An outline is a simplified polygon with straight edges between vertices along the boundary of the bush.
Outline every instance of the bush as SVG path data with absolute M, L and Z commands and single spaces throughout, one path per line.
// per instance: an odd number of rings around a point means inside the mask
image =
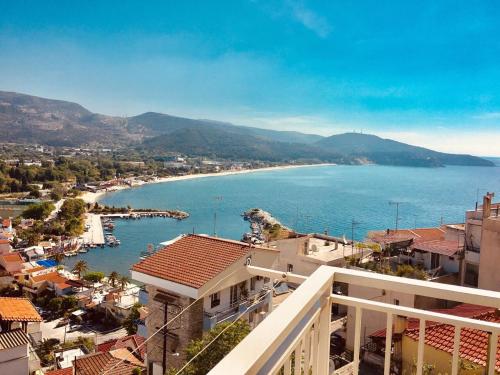
M 95 283 L 98 282 L 100 282 L 105 276 L 106 275 L 102 272 L 93 271 L 85 274 L 83 277 L 84 280 Z
M 29 218 L 37 220 L 42 220 L 48 217 L 51 212 L 55 209 L 55 207 L 52 203 L 48 202 L 41 202 L 43 203 L 29 205 L 27 209 L 23 211 L 22 216 L 25 218 Z

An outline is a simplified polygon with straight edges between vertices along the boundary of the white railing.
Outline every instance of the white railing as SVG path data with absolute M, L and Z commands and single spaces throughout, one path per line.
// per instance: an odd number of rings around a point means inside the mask
M 248 271 L 252 274 L 290 282 L 301 283 L 300 287 L 283 302 L 209 373 L 213 375 L 234 374 L 278 374 L 287 375 L 298 374 L 327 375 L 332 373 L 329 367 L 330 314 L 332 303 L 350 306 L 356 310 L 354 330 L 354 353 L 349 373 L 357 375 L 359 371 L 362 314 L 364 310 L 376 311 L 387 314 L 386 336 L 384 364 L 384 374 L 389 375 L 391 370 L 391 362 L 393 322 L 395 315 L 419 319 L 419 338 L 417 348 L 416 375 L 422 375 L 424 366 L 425 335 L 426 321 L 438 322 L 455 326 L 454 342 L 451 365 L 451 375 L 457 375 L 459 370 L 460 331 L 464 328 L 470 328 L 488 332 L 490 343 L 487 355 L 486 370 L 488 375 L 494 375 L 498 339 L 500 332 L 500 324 L 487 321 L 477 320 L 347 296 L 332 294 L 333 281 L 399 292 L 491 307 L 500 309 L 500 293 L 372 273 L 333 267 L 322 266 L 309 277 L 249 266 Z

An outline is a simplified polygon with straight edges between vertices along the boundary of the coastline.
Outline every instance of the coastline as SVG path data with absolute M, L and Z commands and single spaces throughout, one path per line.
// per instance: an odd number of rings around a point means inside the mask
M 337 166 L 333 163 L 323 163 L 319 164 L 291 165 L 269 167 L 234 171 L 225 171 L 217 173 L 191 174 L 189 175 L 165 177 L 159 178 L 153 181 L 144 182 L 144 184 L 133 186 L 129 186 L 121 185 L 104 191 L 94 192 L 84 192 L 79 198 L 85 201 L 85 203 L 95 203 L 107 193 L 138 187 L 148 184 L 154 184 L 172 182 L 202 178 L 209 177 L 219 177 L 233 175 L 261 172 L 280 170 L 296 168 L 308 167 Z

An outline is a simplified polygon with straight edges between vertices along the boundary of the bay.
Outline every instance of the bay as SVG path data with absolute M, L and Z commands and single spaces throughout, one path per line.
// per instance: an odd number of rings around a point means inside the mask
M 406 228 L 437 226 L 441 223 L 463 223 L 465 211 L 474 208 L 477 199 L 487 191 L 500 191 L 500 167 L 474 167 L 416 168 L 367 165 L 363 166 L 323 166 L 288 169 L 195 179 L 147 185 L 108 194 L 101 199 L 102 203 L 117 207 L 130 206 L 136 208 L 180 209 L 190 213 L 190 217 L 183 221 L 160 218 L 146 218 L 139 220 L 116 220 L 115 236 L 121 240 L 121 246 L 114 248 L 94 249 L 87 253 L 65 260 L 70 267 L 78 259 L 85 259 L 91 268 L 108 273 L 113 270 L 126 274 L 132 264 L 138 261 L 140 252 L 146 250 L 148 243 L 157 244 L 183 233 L 194 233 L 214 234 L 214 229 L 218 236 L 238 240 L 250 228 L 241 216 L 242 212 L 256 206 L 270 212 L 285 225 L 296 229 L 301 232 L 327 232 L 333 235 L 351 237 L 352 231 L 356 240 L 362 240 L 370 230 L 382 230 L 395 227 L 396 217 L 396 207 L 388 202 L 399 202 L 399 228 Z

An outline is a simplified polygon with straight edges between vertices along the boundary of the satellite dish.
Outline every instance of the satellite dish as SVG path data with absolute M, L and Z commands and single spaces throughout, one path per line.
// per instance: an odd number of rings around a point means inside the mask
M 318 252 L 318 250 L 317 245 L 313 244 L 311 248 L 312 252 Z

